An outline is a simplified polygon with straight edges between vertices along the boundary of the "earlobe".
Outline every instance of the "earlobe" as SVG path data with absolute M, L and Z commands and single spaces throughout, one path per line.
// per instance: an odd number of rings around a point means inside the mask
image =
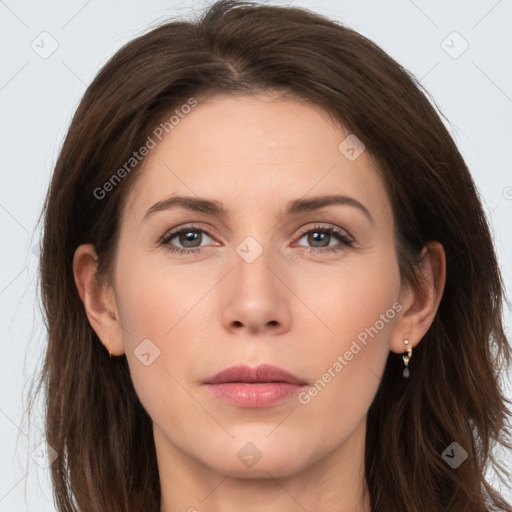
M 420 264 L 417 269 L 419 285 L 404 285 L 404 307 L 394 326 L 390 348 L 393 352 L 400 353 L 404 352 L 403 339 L 410 339 L 410 346 L 414 347 L 419 343 L 430 327 L 437 313 L 444 289 L 446 278 L 446 259 L 443 247 L 438 241 L 431 241 L 426 244 L 422 252 Z
M 76 249 L 73 261 L 73 271 L 76 285 L 86 313 L 89 323 L 109 353 L 116 355 L 124 354 L 124 344 L 116 307 L 114 294 L 99 278 L 97 274 L 98 259 L 93 244 L 83 244 Z

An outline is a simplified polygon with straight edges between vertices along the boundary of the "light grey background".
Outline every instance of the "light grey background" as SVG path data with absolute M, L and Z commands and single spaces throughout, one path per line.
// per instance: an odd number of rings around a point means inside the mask
M 0 512 L 33 511 L 54 512 L 46 469 L 38 464 L 38 444 L 41 440 L 40 420 L 33 418 L 31 424 L 23 414 L 26 406 L 24 395 L 41 357 L 44 340 L 44 328 L 36 300 L 38 234 L 34 229 L 53 166 L 72 115 L 86 87 L 109 57 L 123 44 L 144 31 L 151 24 L 177 14 L 189 14 L 193 8 L 200 9 L 205 2 L 151 0 L 147 2 L 83 0 L 41 2 L 8 0 L 0 2 L 0 41 L 2 50 L 0 71 L 1 141 L 0 231 L 2 248 L 0 275 L 1 352 L 0 371 Z M 512 140 L 512 68 L 510 60 L 512 45 L 512 0 L 451 1 L 397 0 L 382 2 L 375 0 L 303 0 L 285 3 L 307 7 L 340 20 L 369 37 L 420 79 L 435 99 L 476 180 L 491 224 L 507 290 L 512 290 Z M 505 325 L 511 326 L 511 310 L 505 310 Z M 512 390 L 507 385 L 507 395 L 512 398 Z M 503 460 L 512 459 L 509 453 L 503 455 Z

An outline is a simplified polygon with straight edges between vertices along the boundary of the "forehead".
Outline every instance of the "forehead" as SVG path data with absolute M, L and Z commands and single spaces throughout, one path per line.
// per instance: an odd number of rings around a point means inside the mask
M 216 198 L 224 204 L 229 203 L 234 208 L 260 212 L 264 204 L 274 203 L 281 209 L 284 202 L 307 195 L 316 195 L 336 192 L 357 197 L 361 201 L 379 202 L 387 200 L 382 182 L 373 159 L 364 151 L 355 159 L 349 159 L 339 146 L 351 135 L 322 109 L 291 98 L 283 98 L 271 93 L 254 95 L 221 95 L 201 101 L 158 141 L 145 159 L 127 199 L 127 210 L 140 219 L 152 204 L 173 193 Z

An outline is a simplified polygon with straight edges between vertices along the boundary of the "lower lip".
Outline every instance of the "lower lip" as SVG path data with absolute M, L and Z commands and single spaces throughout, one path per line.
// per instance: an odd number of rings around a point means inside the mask
M 261 408 L 270 406 L 289 398 L 297 394 L 303 386 L 284 382 L 256 383 L 244 383 L 237 382 L 233 383 L 207 384 L 207 387 L 213 394 L 231 404 L 241 407 Z

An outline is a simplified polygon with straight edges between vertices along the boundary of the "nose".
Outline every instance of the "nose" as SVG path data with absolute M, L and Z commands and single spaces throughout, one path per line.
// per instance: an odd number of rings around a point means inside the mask
M 253 261 L 247 260 L 235 253 L 233 260 L 234 267 L 231 271 L 224 287 L 222 320 L 225 328 L 233 332 L 244 330 L 252 334 L 279 334 L 289 329 L 290 320 L 289 299 L 290 292 L 285 284 L 287 280 L 286 271 L 270 258 L 268 251 L 264 251 Z

